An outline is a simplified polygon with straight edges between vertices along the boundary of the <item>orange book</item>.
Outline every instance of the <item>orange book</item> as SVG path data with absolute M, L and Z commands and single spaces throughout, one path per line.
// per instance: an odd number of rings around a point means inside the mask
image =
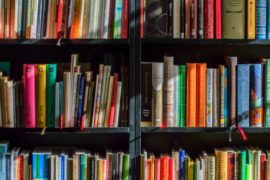
M 146 164 L 146 180 L 151 180 L 151 160 L 149 159 L 147 159 Z
M 161 172 L 160 180 L 168 180 L 169 178 L 169 157 L 167 156 L 163 156 L 162 155 L 161 160 L 160 166 Z
M 196 63 L 187 63 L 187 119 L 186 126 L 189 127 L 196 127 L 196 116 L 197 102 L 196 91 L 197 87 L 196 80 L 197 76 Z
M 196 118 L 197 116 L 196 123 L 196 127 L 205 127 L 206 125 L 206 78 L 207 64 L 205 63 L 198 63 L 197 66 L 197 113 Z
M 23 156 L 18 156 L 16 159 L 16 180 L 21 180 L 23 176 Z
M 9 31 L 10 37 L 8 38 L 14 39 L 16 38 L 15 29 L 15 0 L 11 0 L 10 3 L 10 26 Z

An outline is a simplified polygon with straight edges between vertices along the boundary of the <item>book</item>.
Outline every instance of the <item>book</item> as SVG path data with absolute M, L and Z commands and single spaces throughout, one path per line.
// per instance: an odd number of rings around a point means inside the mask
M 219 100 L 220 107 L 219 105 L 220 109 L 219 115 L 220 113 L 220 127 L 227 127 L 228 125 L 228 105 L 227 101 L 228 97 L 227 90 L 227 68 L 225 66 L 221 65 L 219 66 L 220 78 L 220 102 Z
M 266 39 L 267 37 L 267 20 L 266 21 L 267 13 L 267 1 L 265 0 L 259 0 L 257 1 L 256 2 L 256 34 L 256 39 Z
M 263 125 L 263 102 L 262 98 L 263 94 L 262 84 L 263 78 L 262 79 L 263 68 L 262 64 L 253 64 L 252 66 L 251 64 L 250 75 L 250 126 L 253 127 L 262 127 Z
M 213 127 L 213 95 L 212 97 L 213 91 L 213 73 L 214 69 L 210 68 L 208 68 L 207 71 L 207 93 L 206 97 L 207 95 L 206 104 L 207 104 L 206 107 L 207 107 L 206 110 L 206 127 Z
M 214 37 L 214 0 L 204 0 L 204 38 L 207 39 L 213 39 Z
M 196 127 L 205 127 L 206 125 L 206 77 L 207 67 L 206 63 L 198 63 L 196 69 L 197 67 L 197 93 L 197 112 L 196 119 L 197 117 Z
M 247 3 L 247 38 L 250 39 L 255 39 L 256 35 L 255 26 L 256 28 L 255 23 L 256 15 L 255 8 L 256 4 L 254 0 L 248 0 Z
M 178 78 L 179 82 L 178 84 L 179 90 L 178 94 L 179 96 L 178 100 L 179 106 L 178 106 L 179 108 L 178 113 L 179 111 L 179 116 L 178 127 L 185 127 L 186 113 L 186 66 L 184 65 L 179 65 L 178 68 Z
M 265 121 L 264 123 L 265 127 L 269 127 L 270 125 L 270 72 L 269 74 L 270 70 L 270 61 L 268 60 L 267 60 L 265 65 L 265 69 L 264 82 L 265 83 L 264 88 L 264 113 Z
M 195 39 L 197 39 L 198 22 L 198 0 L 192 0 L 191 3 L 191 13 L 190 28 L 190 38 Z
M 37 65 L 35 66 L 36 76 L 36 115 L 36 126 L 40 128 L 42 128 L 46 127 L 46 91 L 47 93 L 46 87 L 47 89 L 46 82 L 46 65 Z
M 189 39 L 190 37 L 191 20 L 191 0 L 184 0 L 183 4 L 185 7 L 184 15 L 185 21 L 184 36 L 185 39 Z
M 23 82 L 24 104 L 24 127 L 27 128 L 35 128 L 36 126 L 36 117 L 35 90 L 35 65 L 29 65 L 25 64 L 23 67 Z
M 172 15 L 173 19 L 173 38 L 180 38 L 180 27 L 181 21 L 180 14 L 179 12 L 181 8 L 181 4 L 180 0 L 174 0 L 173 3 L 173 17 Z
M 221 39 L 222 35 L 222 0 L 215 0 L 215 21 L 214 19 L 215 23 L 215 38 L 217 39 Z
M 249 64 L 238 64 L 237 67 L 237 122 L 239 127 L 249 127 L 249 99 L 250 79 L 250 68 Z
M 222 10 L 222 38 L 227 39 L 244 39 L 245 35 L 245 11 L 246 13 L 245 6 L 245 2 L 246 1 L 242 0 L 235 2 L 233 2 L 229 0 L 224 0 L 222 6 L 223 7 Z

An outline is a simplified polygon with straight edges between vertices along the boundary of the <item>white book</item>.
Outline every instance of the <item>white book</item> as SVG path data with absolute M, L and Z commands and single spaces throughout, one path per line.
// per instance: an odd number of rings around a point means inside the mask
M 174 126 L 176 127 L 179 125 L 177 124 L 179 120 L 179 97 L 178 99 L 179 93 L 179 80 L 178 71 L 178 67 L 176 64 L 174 67 L 174 123 L 175 121 Z
M 67 127 L 72 127 L 70 126 L 71 122 L 70 124 L 71 114 L 71 101 L 72 103 L 71 90 L 72 89 L 71 82 L 72 82 L 71 73 L 69 72 L 64 72 L 63 85 L 64 83 L 64 97 L 63 101 L 64 99 L 63 105 L 64 103 L 64 127 L 69 128 Z
M 6 89 L 7 95 L 8 110 L 7 127 L 13 128 L 11 127 L 15 127 L 15 119 L 14 115 L 16 114 L 15 107 L 15 100 L 14 89 L 14 85 L 13 81 L 9 81 L 5 83 L 7 84 L 6 85 L 7 91 Z
M 121 98 L 122 86 L 122 82 L 118 82 L 117 93 L 116 104 L 116 108 L 114 120 L 114 126 L 112 127 L 117 127 L 119 126 L 119 122 L 120 106 Z
M 85 1 L 87 0 L 81 0 L 79 6 L 80 6 L 79 21 L 78 36 L 78 38 L 82 38 L 83 26 L 84 14 L 87 12 L 83 11 L 86 9 L 84 9 Z
M 181 5 L 180 0 L 173 0 L 173 38 L 180 38 L 180 26 L 181 22 L 180 13 L 180 9 Z
M 101 119 L 99 119 L 99 115 L 101 108 L 101 104 L 102 88 L 104 76 L 104 66 L 105 65 L 101 64 L 99 66 L 99 79 L 97 93 L 96 109 L 95 114 L 96 112 L 95 118 L 95 122 L 97 122 L 97 127 L 102 127 L 102 121 L 98 121 Z
M 81 73 L 75 72 L 73 77 L 72 80 L 73 78 L 72 89 L 71 96 L 69 97 L 72 97 L 71 104 L 71 114 L 70 123 L 70 127 L 74 127 L 75 125 L 75 119 L 76 115 L 75 113 L 77 97 L 77 89 L 78 89 L 77 87 L 79 83 L 78 78 L 80 75 L 81 77 Z
M 55 166 L 55 156 L 53 155 L 51 155 L 50 162 L 50 179 L 56 179 L 55 176 L 54 177 L 56 167 Z
M 21 17 L 22 16 L 18 16 L 19 11 L 19 7 L 18 0 L 16 0 L 14 1 L 15 5 L 14 20 L 14 28 L 15 29 L 11 30 L 15 32 L 15 37 L 14 38 L 18 37 L 17 36 L 18 28 L 18 19 L 22 19 L 17 17 Z
M 174 118 L 174 61 L 173 57 L 165 56 L 164 59 L 164 90 L 163 97 L 164 95 L 163 112 L 164 110 L 163 118 L 165 122 L 167 127 L 172 127 L 175 125 Z
M 22 24 L 22 18 L 17 18 L 17 28 L 16 28 L 18 36 L 17 34 L 18 39 L 19 37 L 20 39 L 22 35 L 21 32 L 22 28 L 21 30 Z M 22 17 L 22 1 L 20 0 L 16 0 L 16 5 L 18 2 L 18 12 L 17 16 L 20 17 Z
M 109 23 L 110 9 L 110 5 L 111 1 L 109 0 L 104 0 L 104 4 L 103 19 L 103 23 L 102 34 L 102 38 L 106 39 L 109 38 Z
M 207 71 L 207 102 L 206 119 L 206 127 L 213 127 L 213 70 L 215 69 L 212 69 L 208 68 Z
M 31 33 L 30 38 L 34 39 L 37 38 L 37 33 L 36 35 L 37 29 L 37 24 L 38 8 L 38 0 L 32 0 L 32 18 L 33 20 L 31 26 Z
M 89 25 L 88 29 L 89 27 L 89 38 L 94 38 L 95 32 L 95 27 L 94 25 L 95 19 L 94 15 L 95 17 L 95 1 L 97 0 L 91 0 L 90 3 L 90 18 L 89 22 L 90 21 Z
M 96 14 L 97 18 L 96 16 L 97 24 L 97 38 L 101 38 L 102 34 L 101 35 L 102 31 L 103 24 L 102 22 L 103 6 L 103 1 L 105 0 L 98 0 L 97 3 L 97 9 L 96 13 L 98 14 Z

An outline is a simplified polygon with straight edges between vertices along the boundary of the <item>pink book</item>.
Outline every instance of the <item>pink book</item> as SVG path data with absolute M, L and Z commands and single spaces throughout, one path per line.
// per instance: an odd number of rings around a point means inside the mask
M 35 115 L 36 117 L 35 110 L 36 112 L 35 107 L 35 65 L 31 64 L 24 64 L 23 67 L 23 84 L 24 102 L 24 127 L 27 128 L 35 128 Z
M 160 159 L 155 159 L 154 162 L 154 167 L 155 165 L 154 170 L 154 180 L 160 180 Z

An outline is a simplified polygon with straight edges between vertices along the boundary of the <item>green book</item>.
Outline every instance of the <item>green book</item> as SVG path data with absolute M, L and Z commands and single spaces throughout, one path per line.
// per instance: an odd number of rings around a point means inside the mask
M 193 168 L 193 180 L 197 180 L 197 163 L 198 162 L 194 161 Z
M 270 59 L 267 59 L 265 66 L 265 87 L 264 85 L 265 89 L 265 96 L 264 101 L 265 99 L 264 105 L 264 109 L 265 123 L 265 127 L 270 127 Z
M 123 157 L 123 176 L 122 174 L 123 180 L 128 180 L 129 178 L 129 166 L 130 162 L 129 159 L 129 155 L 128 154 L 124 154 Z
M 178 109 L 179 115 L 179 119 L 178 126 L 181 127 L 185 127 L 186 111 L 186 66 L 184 65 L 179 65 L 178 68 L 178 78 L 179 82 L 178 89 L 178 95 L 179 111 Z
M 238 153 L 239 159 L 238 164 L 239 176 L 239 180 L 246 180 L 246 151 L 244 150 L 240 150 Z
M 57 64 L 47 64 L 46 68 L 47 68 L 46 73 L 47 77 L 46 78 L 46 92 L 47 90 L 46 97 L 46 109 L 47 121 L 46 123 L 48 128 L 54 128 L 55 126 L 55 89 L 57 74 Z
M 115 3 L 115 12 L 114 21 L 113 36 L 114 39 L 118 39 L 121 38 L 121 34 L 122 20 L 121 22 L 122 16 L 122 0 L 116 0 Z
M 0 70 L 3 74 L 3 75 L 7 76 L 10 75 L 10 62 L 0 62 Z
M 190 161 L 189 157 L 185 157 L 184 164 L 184 180 L 189 180 L 188 173 L 189 165 L 189 161 Z
M 251 180 L 251 170 L 252 172 L 251 168 L 251 164 L 246 164 L 246 180 Z

